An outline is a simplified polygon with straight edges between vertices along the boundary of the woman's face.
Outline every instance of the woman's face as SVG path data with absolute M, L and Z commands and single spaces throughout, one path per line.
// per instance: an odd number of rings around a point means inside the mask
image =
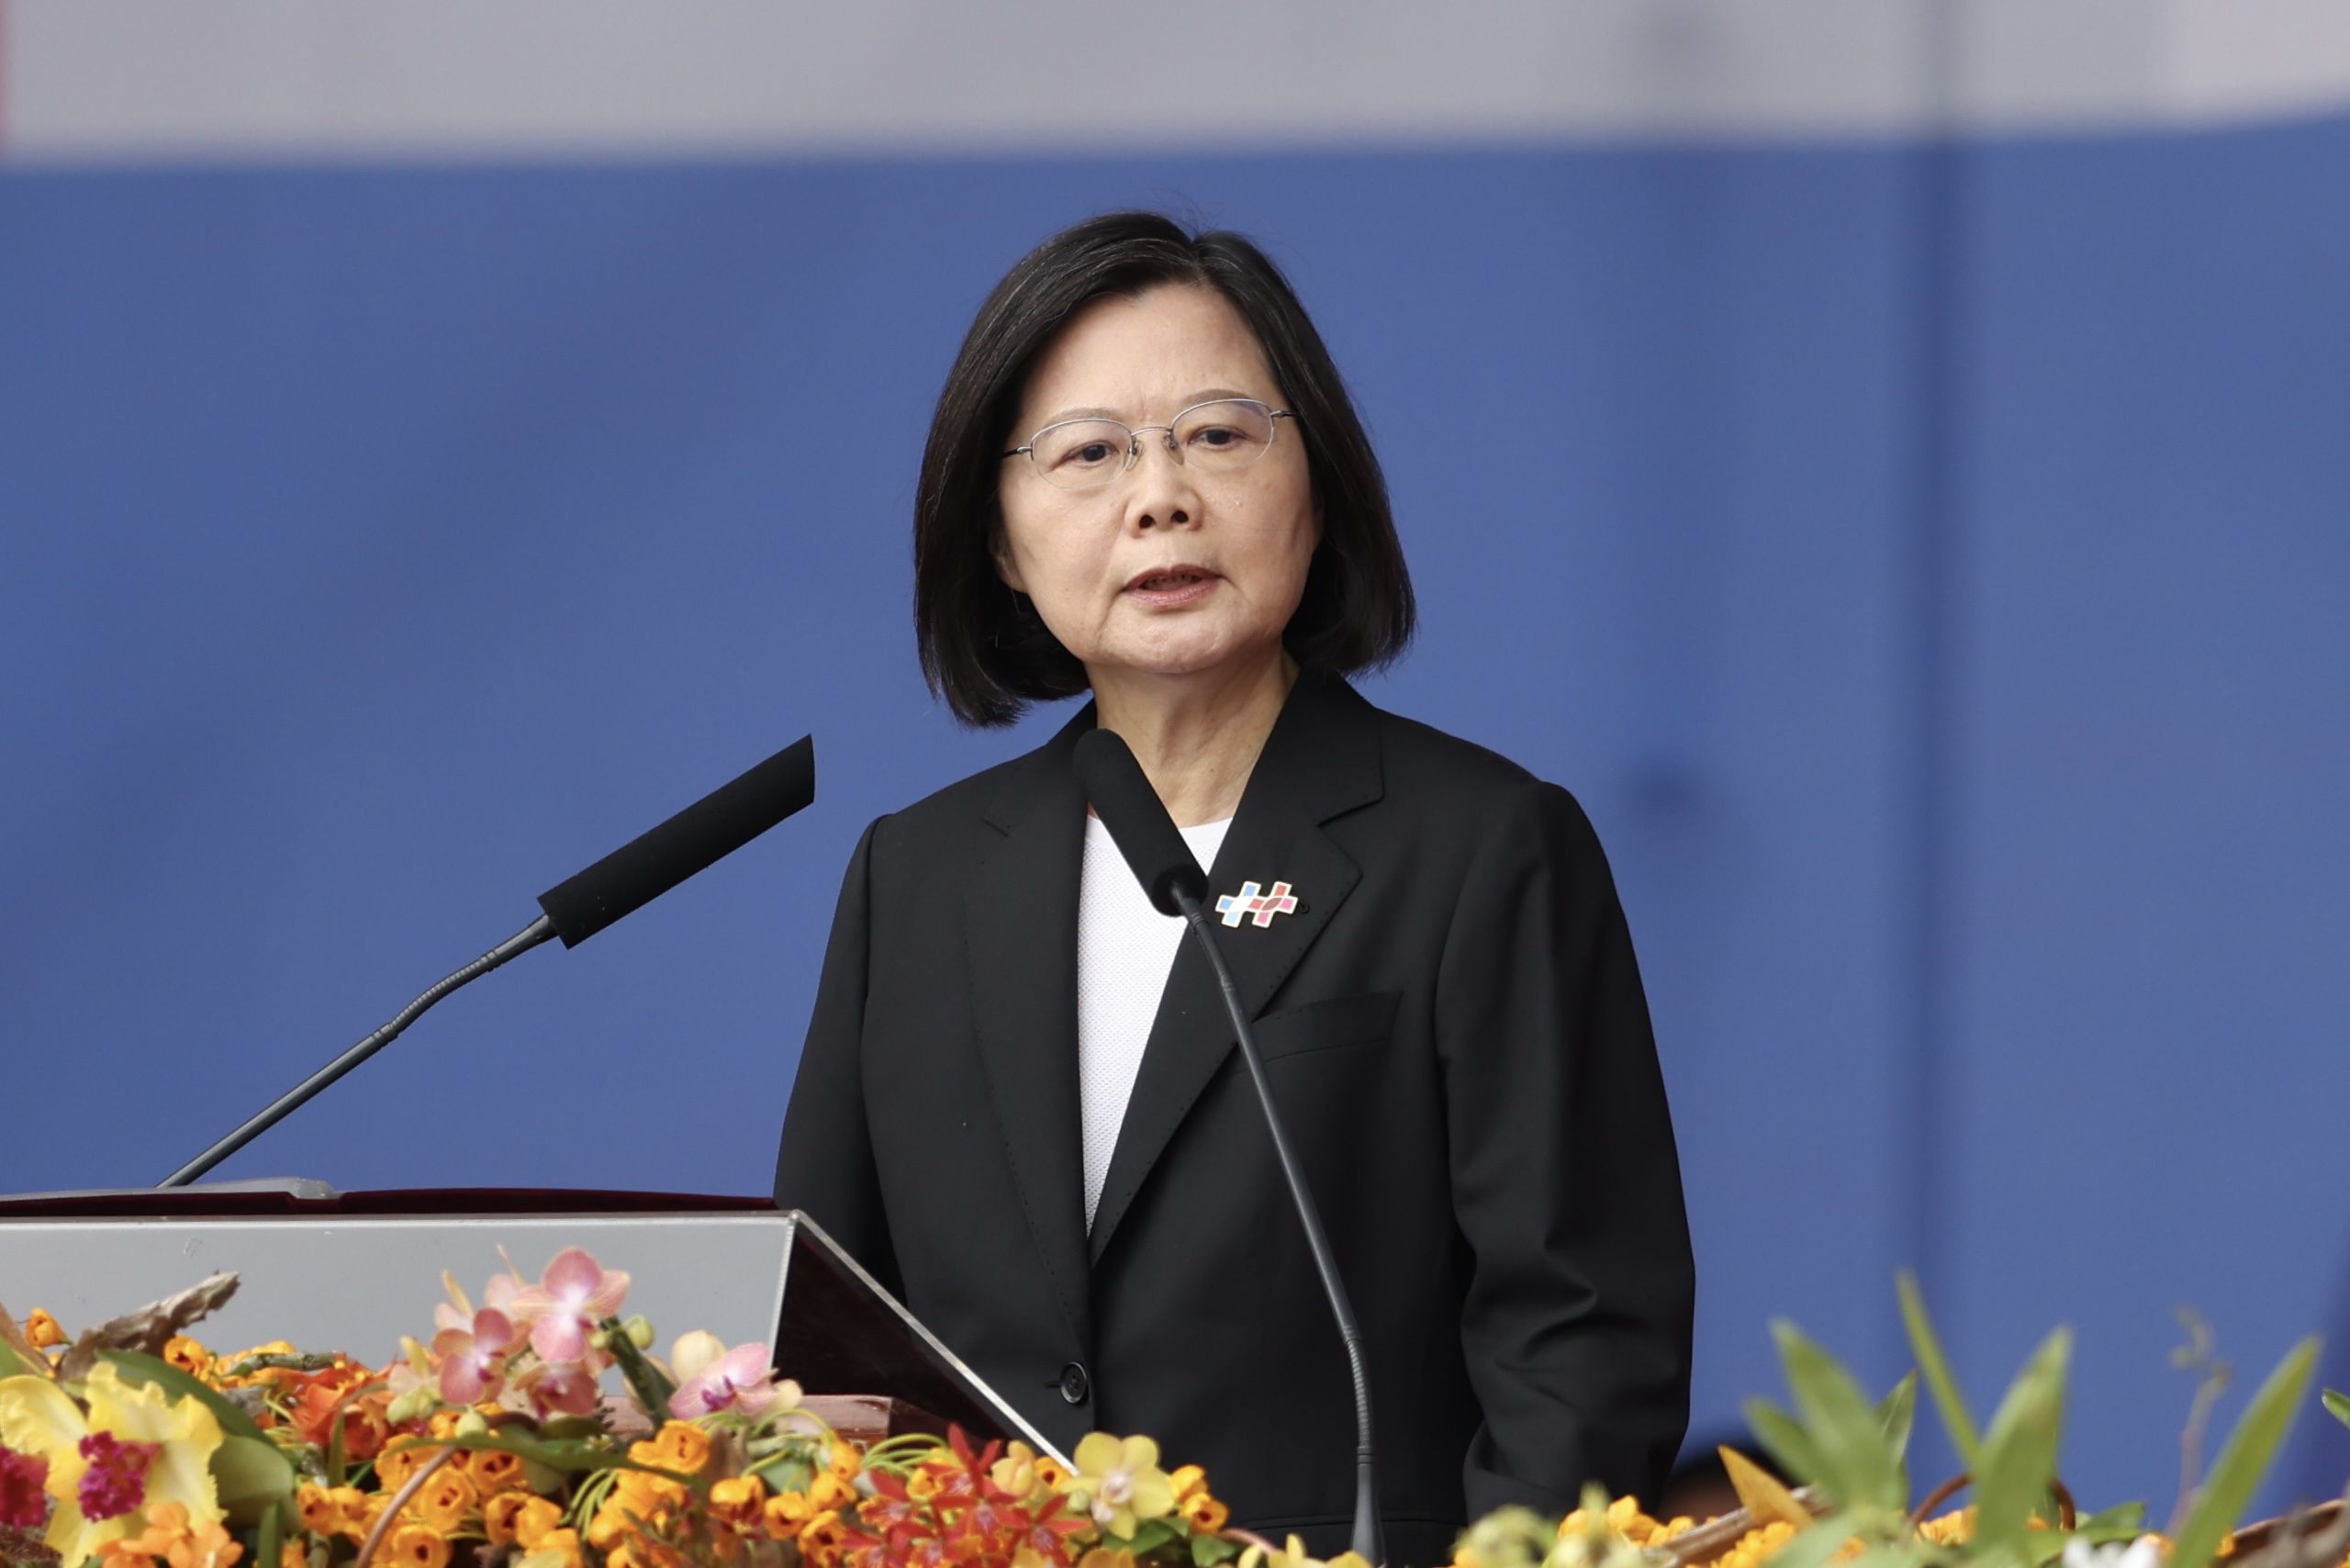
M 1270 450 L 1246 469 L 1218 473 L 1168 450 L 1163 430 L 1142 430 L 1140 459 L 1101 488 L 1076 492 L 1050 485 L 1027 455 L 1004 460 L 999 490 L 1004 530 L 994 553 L 1004 581 L 1030 598 L 1045 624 L 1100 684 L 1105 673 L 1176 677 L 1240 673 L 1280 656 L 1281 635 L 1300 600 L 1320 531 L 1302 440 L 1287 420 L 1276 421 Z M 1075 417 L 1105 417 L 1135 428 L 1169 425 L 1181 410 L 1219 398 L 1251 398 L 1276 409 L 1287 407 L 1255 336 L 1235 308 L 1211 288 L 1166 284 L 1136 297 L 1104 297 L 1076 314 L 1038 362 L 1025 389 L 1013 444 L 1025 444 L 1031 432 Z

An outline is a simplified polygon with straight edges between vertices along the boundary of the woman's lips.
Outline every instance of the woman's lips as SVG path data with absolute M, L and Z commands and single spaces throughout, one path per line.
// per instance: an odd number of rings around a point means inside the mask
M 1197 567 L 1179 566 L 1145 574 L 1132 580 L 1124 590 L 1125 597 L 1154 609 L 1173 609 L 1193 604 L 1210 596 L 1220 586 L 1221 578 L 1214 574 Z

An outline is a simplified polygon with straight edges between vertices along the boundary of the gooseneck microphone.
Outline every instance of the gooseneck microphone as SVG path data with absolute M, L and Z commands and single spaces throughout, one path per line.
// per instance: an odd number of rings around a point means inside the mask
M 1368 1370 L 1361 1337 L 1319 1217 L 1279 1114 L 1237 988 L 1215 942 L 1205 907 L 1207 879 L 1125 742 L 1113 732 L 1097 728 L 1080 738 L 1075 750 L 1074 770 L 1096 813 L 1157 910 L 1185 920 L 1214 973 L 1348 1356 L 1357 1418 L 1356 1500 L 1352 1549 L 1374 1566 L 1385 1562 L 1382 1525 L 1378 1512 Z
M 798 741 L 539 897 L 542 914 L 520 932 L 427 989 L 375 1032 L 333 1059 L 160 1182 L 162 1188 L 184 1186 L 198 1178 L 381 1049 L 431 1006 L 454 991 L 554 936 L 572 947 L 757 837 L 812 801 L 815 789 L 812 736 Z

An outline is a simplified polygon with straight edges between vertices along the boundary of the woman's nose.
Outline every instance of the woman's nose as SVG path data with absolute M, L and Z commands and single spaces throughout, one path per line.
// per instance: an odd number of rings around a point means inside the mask
M 1135 435 L 1140 448 L 1133 473 L 1128 514 L 1131 525 L 1140 529 L 1191 524 L 1201 513 L 1192 471 L 1182 461 L 1170 430 L 1137 431 Z

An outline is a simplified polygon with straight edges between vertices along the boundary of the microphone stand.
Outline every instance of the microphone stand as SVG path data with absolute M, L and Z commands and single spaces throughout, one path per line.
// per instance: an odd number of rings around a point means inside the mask
M 1357 1430 L 1357 1483 L 1352 1549 L 1375 1568 L 1384 1564 L 1383 1529 L 1377 1506 L 1371 1416 L 1367 1361 L 1360 1335 L 1319 1216 L 1279 1115 L 1251 1027 L 1235 981 L 1211 933 L 1209 916 L 1202 902 L 1178 877 L 1168 890 L 1209 961 L 1220 987 L 1241 1051 L 1262 1106 L 1281 1169 L 1305 1230 L 1308 1243 L 1346 1350 L 1355 1405 Z
M 159 1183 L 160 1188 L 182 1187 L 196 1180 L 387 1045 L 416 1019 L 444 996 L 555 935 L 554 918 L 543 913 L 524 929 L 423 991 L 385 1025 L 320 1069 Z

